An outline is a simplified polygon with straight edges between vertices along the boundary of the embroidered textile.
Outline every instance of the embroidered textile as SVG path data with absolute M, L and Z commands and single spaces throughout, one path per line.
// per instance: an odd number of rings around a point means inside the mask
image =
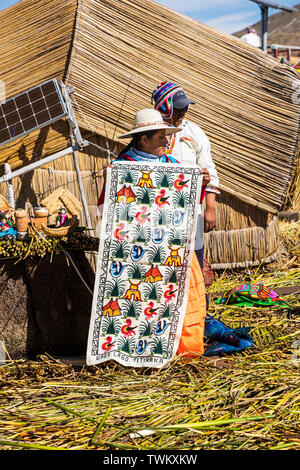
M 280 297 L 273 290 L 266 286 L 257 284 L 243 284 L 245 285 L 240 285 L 226 292 L 223 297 L 219 297 L 216 301 L 217 304 L 236 304 L 242 306 L 252 306 L 250 307 L 259 306 L 288 306 L 288 304 Z
M 121 161 L 117 160 L 107 172 L 106 188 L 101 232 L 87 350 L 87 365 L 96 364 L 113 359 L 126 366 L 141 367 L 161 367 L 171 360 L 177 352 L 187 305 L 190 274 L 194 245 L 196 218 L 201 192 L 202 178 L 198 166 L 184 166 L 177 164 L 129 161 Z

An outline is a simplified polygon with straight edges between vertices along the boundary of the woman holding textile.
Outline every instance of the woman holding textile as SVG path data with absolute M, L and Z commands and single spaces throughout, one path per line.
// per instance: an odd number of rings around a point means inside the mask
M 240 351 L 252 346 L 253 343 L 247 328 L 232 329 L 220 321 L 206 314 L 206 306 L 205 287 L 201 268 L 196 255 L 194 251 L 192 261 L 188 301 L 182 331 L 177 353 L 191 356 L 204 355 L 208 356 L 228 354 Z M 180 127 L 169 127 L 157 110 L 149 109 L 144 109 L 135 114 L 133 130 L 122 135 L 118 138 L 133 138 L 130 142 L 121 152 L 116 160 L 143 162 L 147 161 L 169 163 L 180 163 L 173 157 L 166 154 L 167 147 L 169 143 L 169 137 L 173 134 L 180 131 Z M 203 168 L 202 172 L 203 176 L 201 203 L 205 194 L 206 187 L 210 180 L 209 172 Z M 212 343 L 204 353 L 204 336 Z M 99 208 L 104 204 L 104 190 L 97 204 Z

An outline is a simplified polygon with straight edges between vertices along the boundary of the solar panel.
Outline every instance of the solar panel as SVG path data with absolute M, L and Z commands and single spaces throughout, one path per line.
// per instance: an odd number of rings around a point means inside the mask
M 19 138 L 26 134 L 60 119 L 68 114 L 66 106 L 60 89 L 56 79 L 52 79 L 11 98 L 1 103 L 0 104 L 0 146 Z

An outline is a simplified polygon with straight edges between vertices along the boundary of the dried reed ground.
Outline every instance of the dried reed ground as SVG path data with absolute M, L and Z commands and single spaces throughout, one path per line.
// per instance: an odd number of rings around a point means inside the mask
M 240 354 L 216 360 L 199 357 L 187 363 L 179 356 L 162 370 L 126 368 L 112 361 L 96 367 L 75 367 L 52 358 L 45 354 L 36 361 L 11 361 L 0 368 L 0 450 L 33 449 L 116 450 L 300 450 L 300 408 L 299 404 L 300 388 L 300 363 L 299 346 L 300 336 L 299 295 L 295 294 L 285 297 L 291 309 L 248 308 L 216 306 L 213 301 L 217 292 L 222 292 L 244 281 L 260 282 L 274 289 L 285 286 L 300 286 L 299 256 L 295 255 L 295 238 L 286 236 L 287 245 L 292 244 L 290 259 L 269 267 L 238 273 L 224 273 L 216 278 L 209 290 L 211 298 L 210 313 L 232 326 L 251 326 L 256 346 Z

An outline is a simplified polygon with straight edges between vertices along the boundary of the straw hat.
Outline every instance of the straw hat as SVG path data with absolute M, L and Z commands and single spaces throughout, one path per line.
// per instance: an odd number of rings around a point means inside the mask
M 134 117 L 133 127 L 131 131 L 121 135 L 117 138 L 125 138 L 130 137 L 135 134 L 146 131 L 157 130 L 165 129 L 167 135 L 172 134 L 181 130 L 183 130 L 179 127 L 171 127 L 166 123 L 165 123 L 161 114 L 159 111 L 152 109 L 144 109 L 137 112 Z

